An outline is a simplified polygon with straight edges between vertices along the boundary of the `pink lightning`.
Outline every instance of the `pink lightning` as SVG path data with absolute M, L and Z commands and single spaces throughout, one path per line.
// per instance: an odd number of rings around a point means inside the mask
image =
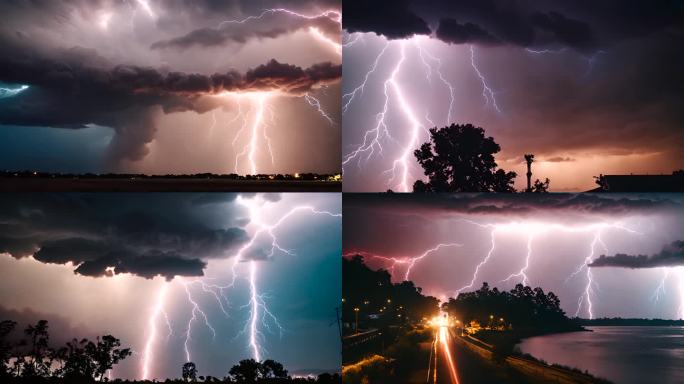
M 505 232 L 521 232 L 527 235 L 526 250 L 524 264 L 520 270 L 512 273 L 501 282 L 505 282 L 515 278 L 520 278 L 523 285 L 531 284 L 527 273 L 533 262 L 533 240 L 537 235 L 555 230 L 572 233 L 595 233 L 589 246 L 590 250 L 588 255 L 584 257 L 583 262 L 568 278 L 566 282 L 585 270 L 587 280 L 582 293 L 578 299 L 578 308 L 575 316 L 578 316 L 582 306 L 586 304 L 588 316 L 593 319 L 594 313 L 594 305 L 592 301 L 593 288 L 596 284 L 594 277 L 590 270 L 589 265 L 597 255 L 597 248 L 600 244 L 605 251 L 607 248 L 601 237 L 604 230 L 609 229 L 624 231 L 633 234 L 642 234 L 618 223 L 599 223 L 575 226 L 551 223 L 517 222 L 494 224 L 483 224 L 465 219 L 456 219 L 483 228 L 491 228 L 490 237 L 490 246 L 485 256 L 476 266 L 469 283 L 455 291 L 455 296 L 468 289 L 473 289 L 478 280 L 481 269 L 489 263 L 497 248 L 496 243 L 496 235 Z M 435 246 L 421 255 L 414 257 L 390 257 L 363 251 L 346 252 L 344 256 L 360 255 L 365 259 L 372 259 L 381 260 L 389 271 L 394 277 L 396 265 L 406 265 L 407 268 L 403 276 L 404 280 L 409 280 L 411 269 L 416 263 L 441 247 L 450 245 L 457 246 L 461 244 L 449 243 Z M 682 276 L 680 288 L 684 287 L 684 266 L 681 272 Z M 682 300 L 682 307 L 684 310 L 684 290 L 681 294 Z
M 411 257 L 389 257 L 363 252 L 348 252 L 343 256 L 349 256 L 358 254 L 365 258 L 376 258 L 390 263 L 389 270 L 393 276 L 396 265 L 407 265 L 403 278 L 404 282 L 410 280 L 410 273 L 415 264 L 435 252 L 446 247 L 461 247 L 463 244 L 453 243 L 440 243 L 417 256 Z
M 446 125 L 452 123 L 455 98 L 455 88 L 443 73 L 441 59 L 427 51 L 421 43 L 425 42 L 423 36 L 415 36 L 409 39 L 387 41 L 364 76 L 362 82 L 342 97 L 343 101 L 342 112 L 346 113 L 355 100 L 362 97 L 369 80 L 379 68 L 386 51 L 390 48 L 398 47 L 399 58 L 393 65 L 389 75 L 383 82 L 383 108 L 376 114 L 374 127 L 365 131 L 361 143 L 343 157 L 343 168 L 351 163 L 356 163 L 359 167 L 375 155 L 382 155 L 384 142 L 388 140 L 400 146 L 399 156 L 392 160 L 391 168 L 381 173 L 387 177 L 387 186 L 406 193 L 411 190 L 411 179 L 412 157 L 422 138 L 426 139 L 429 133 L 425 126 L 418 117 L 417 110 L 424 111 L 408 101 L 398 76 L 407 59 L 406 44 L 412 42 L 423 65 L 426 80 L 430 85 L 434 65 L 434 70 L 442 83 L 449 91 L 449 102 L 446 119 Z M 407 137 L 404 142 L 398 144 L 388 127 L 387 118 L 393 101 L 396 101 L 396 108 L 400 111 L 407 126 Z M 496 111 L 501 112 L 494 93 L 476 62 L 474 49 L 471 45 L 470 63 L 475 73 L 482 83 L 486 107 L 491 103 Z M 363 34 L 352 34 L 344 47 L 350 48 L 363 38 Z M 435 125 L 425 113 L 425 120 L 433 127 Z

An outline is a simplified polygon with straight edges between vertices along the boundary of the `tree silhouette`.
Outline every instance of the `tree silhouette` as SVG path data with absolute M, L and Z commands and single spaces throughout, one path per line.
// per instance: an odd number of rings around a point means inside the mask
M 532 185 L 531 192 L 536 193 L 548 193 L 550 181 L 547 177 L 543 183 L 539 179 L 535 180 L 534 184 Z
M 49 341 L 48 324 L 47 320 L 40 320 L 34 325 L 30 325 L 24 330 L 24 334 L 30 338 L 30 349 L 29 353 L 21 358 L 21 372 L 24 377 L 44 377 L 49 375 L 50 371 L 51 355 L 48 345 Z
M 188 362 L 182 365 L 182 377 L 184 381 L 191 381 L 193 382 L 197 380 L 197 369 L 195 363 L 191 362 Z
M 261 378 L 287 378 L 289 372 L 284 368 L 282 364 L 270 359 L 266 359 L 268 360 L 263 361 L 260 365 L 259 373 Z
M 95 367 L 86 350 L 89 341 L 85 338 L 80 340 L 74 338 L 72 341 L 67 343 L 66 348 L 60 350 L 59 354 L 60 358 L 63 362 L 63 366 L 57 374 L 69 379 L 90 378 L 94 377 Z
M 13 331 L 17 323 L 13 321 L 0 321 L 0 378 L 6 377 L 10 375 L 9 364 L 11 357 L 12 348 L 12 344 L 7 340 L 7 336 Z
M 119 339 L 116 338 L 111 335 L 106 335 L 97 338 L 95 343 L 89 342 L 86 346 L 86 353 L 91 360 L 94 366 L 94 372 L 95 378 L 99 378 L 100 382 L 102 380 L 106 372 L 119 362 L 132 354 L 129 348 L 120 349 L 121 344 Z
M 229 374 L 233 380 L 240 384 L 247 383 L 255 383 L 259 377 L 260 364 L 253 359 L 246 359 L 241 361 L 230 369 Z
M 447 127 L 430 129 L 431 141 L 424 143 L 413 153 L 429 178 L 429 182 L 425 183 L 419 180 L 414 183 L 414 192 L 514 192 L 513 183 L 517 174 L 499 169 L 493 155 L 500 151 L 500 147 L 492 137 L 485 137 L 484 129 L 470 124 L 461 125 L 453 124 Z

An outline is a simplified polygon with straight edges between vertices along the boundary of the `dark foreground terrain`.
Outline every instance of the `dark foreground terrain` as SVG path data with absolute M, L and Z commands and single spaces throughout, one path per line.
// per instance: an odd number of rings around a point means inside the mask
M 53 178 L 8 178 L 0 177 L 0 192 L 29 192 L 33 191 L 50 192 L 95 192 L 99 191 L 120 192 L 163 192 L 167 191 L 190 192 L 280 192 L 341 192 L 341 182 L 335 181 L 295 180 L 239 180 L 215 178 L 132 178 L 128 179 L 120 178 Z

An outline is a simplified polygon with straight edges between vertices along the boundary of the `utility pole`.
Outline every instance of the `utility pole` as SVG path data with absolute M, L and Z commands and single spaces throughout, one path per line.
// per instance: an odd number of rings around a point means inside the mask
M 532 192 L 531 180 L 532 174 L 531 169 L 531 165 L 534 160 L 534 155 L 532 154 L 525 154 L 524 157 L 527 164 L 527 174 L 526 172 L 527 180 L 527 187 L 526 192 Z

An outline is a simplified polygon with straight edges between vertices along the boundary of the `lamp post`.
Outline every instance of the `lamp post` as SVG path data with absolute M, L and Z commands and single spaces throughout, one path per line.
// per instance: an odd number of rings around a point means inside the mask
M 354 308 L 355 316 L 355 330 L 357 334 L 359 333 L 358 328 L 358 317 L 360 309 L 357 307 Z

